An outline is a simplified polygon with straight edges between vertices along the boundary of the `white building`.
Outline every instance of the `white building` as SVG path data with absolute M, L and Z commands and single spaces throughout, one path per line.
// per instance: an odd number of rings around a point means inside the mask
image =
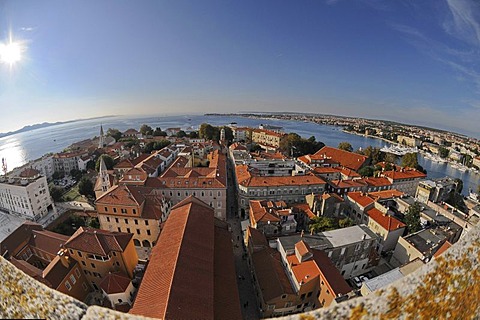
M 40 176 L 36 170 L 26 169 L 33 174 L 19 178 L 7 177 L 0 177 L 0 210 L 7 213 L 16 215 L 29 220 L 37 221 L 49 213 L 48 212 L 54 209 L 54 204 L 49 192 L 47 180 L 45 176 Z

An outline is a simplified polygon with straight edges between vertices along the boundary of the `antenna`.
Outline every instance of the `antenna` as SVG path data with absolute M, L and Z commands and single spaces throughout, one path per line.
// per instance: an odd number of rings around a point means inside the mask
M 2 158 L 2 169 L 6 178 L 7 175 L 7 163 L 6 158 Z

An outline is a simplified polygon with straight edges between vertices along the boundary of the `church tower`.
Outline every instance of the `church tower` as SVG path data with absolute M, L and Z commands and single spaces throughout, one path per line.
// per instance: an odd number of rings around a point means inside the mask
M 95 190 L 96 199 L 97 199 L 102 195 L 113 185 L 110 180 L 110 176 L 107 170 L 106 164 L 105 163 L 103 157 L 100 157 L 100 164 L 99 173 L 96 182 L 94 192 Z
M 102 124 L 100 130 L 100 132 L 99 143 L 98 148 L 103 148 L 105 145 L 105 138 Z

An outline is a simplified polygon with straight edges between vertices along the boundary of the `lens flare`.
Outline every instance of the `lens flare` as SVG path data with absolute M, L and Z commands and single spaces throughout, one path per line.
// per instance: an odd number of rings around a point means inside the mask
M 0 43 L 0 62 L 7 64 L 11 66 L 18 62 L 22 59 L 22 55 L 23 49 L 21 44 L 17 42 L 10 42 L 8 43 Z

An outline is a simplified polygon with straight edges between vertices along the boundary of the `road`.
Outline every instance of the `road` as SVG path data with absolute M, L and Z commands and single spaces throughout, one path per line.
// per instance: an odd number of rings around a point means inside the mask
M 259 319 L 260 315 L 250 270 L 246 258 L 246 252 L 241 229 L 241 225 L 238 213 L 237 190 L 234 184 L 233 173 L 234 175 L 233 165 L 229 159 L 227 162 L 227 175 L 228 179 L 227 194 L 227 219 L 232 231 L 233 248 L 237 278 L 237 283 L 239 292 L 243 318 L 248 320 L 253 319 Z

